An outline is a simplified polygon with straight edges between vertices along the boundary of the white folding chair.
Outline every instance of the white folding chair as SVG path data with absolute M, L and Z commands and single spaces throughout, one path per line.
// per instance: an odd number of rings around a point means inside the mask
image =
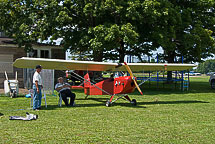
M 59 95 L 58 106 L 61 107 L 62 105 L 62 97 L 60 92 Z M 67 100 L 69 104 L 69 101 L 70 97 L 67 97 Z
M 44 90 L 43 91 L 44 96 L 41 98 L 45 100 L 45 106 L 47 109 L 47 107 L 46 94 Z
M 59 93 L 59 95 L 58 106 L 61 107 L 62 105 L 62 100 L 61 93 Z
M 34 93 L 33 89 L 29 89 L 29 93 L 31 97 L 30 104 L 31 109 L 33 106 L 33 93 Z

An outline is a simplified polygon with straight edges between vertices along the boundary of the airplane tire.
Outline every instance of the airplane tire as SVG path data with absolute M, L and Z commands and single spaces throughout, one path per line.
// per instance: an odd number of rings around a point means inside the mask
M 211 83 L 211 88 L 214 89 L 215 89 L 215 80 L 212 80 Z
M 109 100 L 106 102 L 106 106 L 109 107 L 111 106 L 111 102 Z
M 137 105 L 136 99 L 132 99 L 131 104 L 135 106 Z

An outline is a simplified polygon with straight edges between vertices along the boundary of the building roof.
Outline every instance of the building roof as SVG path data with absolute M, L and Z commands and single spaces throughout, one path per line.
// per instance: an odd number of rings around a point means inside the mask
M 16 43 L 12 38 L 8 38 L 4 37 L 2 38 L 1 36 L 0 41 L 0 45 L 12 44 L 16 44 Z
M 9 46 L 13 47 L 16 46 L 17 47 L 18 46 L 16 42 L 15 42 L 13 38 L 1 37 L 0 38 L 0 46 Z M 42 47 L 47 47 L 56 49 L 60 49 L 63 47 L 60 45 L 54 45 L 43 43 L 33 43 L 32 46 L 35 47 L 39 48 Z

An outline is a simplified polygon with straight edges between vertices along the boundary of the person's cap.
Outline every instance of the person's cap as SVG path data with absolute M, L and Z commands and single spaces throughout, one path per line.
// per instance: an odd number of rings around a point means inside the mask
M 42 66 L 40 65 L 36 65 L 36 69 L 39 69 L 40 68 L 41 70 Z
M 63 80 L 63 77 L 59 77 L 58 80 L 62 80 L 61 79 Z

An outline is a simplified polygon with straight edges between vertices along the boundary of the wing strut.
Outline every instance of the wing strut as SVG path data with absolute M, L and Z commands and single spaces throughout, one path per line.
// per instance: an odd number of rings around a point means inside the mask
M 142 96 L 143 94 L 136 81 L 134 76 L 133 75 L 133 74 L 130 68 L 125 61 L 124 64 L 126 68 L 134 82 L 136 86 L 136 87 L 140 93 Z
M 100 88 L 91 82 L 84 78 L 78 74 L 74 72 L 72 72 L 72 73 L 85 81 L 89 83 L 90 83 L 91 86 L 93 86 L 99 90 L 100 90 L 109 95 L 111 96 L 113 95 Z

